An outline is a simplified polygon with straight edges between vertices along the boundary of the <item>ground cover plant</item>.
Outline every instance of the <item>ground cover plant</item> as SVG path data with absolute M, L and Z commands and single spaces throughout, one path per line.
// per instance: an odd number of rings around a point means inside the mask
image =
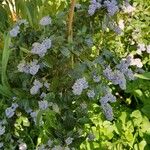
M 1 11 L 0 15 L 6 17 L 0 18 L 1 52 L 0 58 L 1 62 L 0 75 L 1 75 L 0 90 L 0 149 L 11 150 L 70 150 L 150 150 L 150 145 L 150 71 L 150 43 L 149 39 L 150 19 L 150 2 L 145 0 L 84 0 L 74 1 L 58 0 L 54 1 L 50 0 L 35 0 L 7 1 L 1 1 Z

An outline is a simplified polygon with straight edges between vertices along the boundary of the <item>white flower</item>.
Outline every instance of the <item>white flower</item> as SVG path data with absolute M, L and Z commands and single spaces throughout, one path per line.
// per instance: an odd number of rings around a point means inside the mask
M 0 136 L 4 134 L 5 132 L 5 126 L 0 125 Z
M 145 45 L 146 44 L 141 43 L 139 45 L 138 43 L 137 52 L 136 50 L 137 54 L 142 54 L 142 52 L 146 50 Z
M 87 95 L 89 98 L 94 98 L 95 94 L 94 90 L 88 90 Z
M 131 13 L 135 11 L 135 7 L 132 6 L 128 3 L 130 2 L 125 2 L 125 3 L 122 7 L 123 11 L 126 13 Z
M 141 59 L 137 58 L 136 59 L 132 59 L 131 64 L 129 65 L 136 66 L 139 68 L 142 68 L 143 64 L 142 65 Z
M 13 116 L 15 113 L 13 108 L 10 107 L 6 109 L 5 112 L 6 116 L 9 118 L 13 117 Z
M 45 26 L 51 24 L 51 18 L 48 16 L 46 16 L 42 18 L 39 23 L 40 25 Z
M 65 141 L 66 144 L 69 145 L 72 143 L 73 139 L 74 138 L 68 137 Z
M 150 55 L 150 45 L 147 45 L 146 48 L 147 53 L 149 53 Z
M 15 37 L 20 33 L 19 29 L 20 31 L 20 27 L 19 26 L 15 26 L 11 31 L 10 29 L 10 33 L 9 31 L 11 37 Z
M 23 143 L 19 144 L 19 150 L 27 150 L 27 146 L 26 143 Z
M 120 19 L 122 20 L 119 20 L 118 24 L 120 29 L 123 30 L 124 28 L 124 20 Z
M 72 87 L 74 95 L 81 95 L 81 94 L 83 90 L 83 89 L 87 89 L 88 87 L 88 83 L 85 78 L 84 76 L 83 78 L 77 79 L 73 86 Z
M 41 101 L 39 101 L 38 104 L 39 104 L 39 108 L 42 110 L 44 110 L 48 108 L 48 102 L 45 100 Z

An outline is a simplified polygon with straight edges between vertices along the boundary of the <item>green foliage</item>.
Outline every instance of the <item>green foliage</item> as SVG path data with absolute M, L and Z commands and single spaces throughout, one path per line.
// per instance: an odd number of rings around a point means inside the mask
M 76 149 L 87 150 L 150 150 L 150 94 L 150 56 L 148 51 L 149 39 L 149 24 L 150 20 L 149 11 L 149 6 L 150 2 L 145 0 L 134 0 L 130 2 L 136 9 L 128 14 L 123 11 L 121 7 L 114 16 L 109 16 L 105 6 L 97 10 L 91 17 L 88 12 L 90 2 L 86 0 L 78 0 L 79 5 L 75 5 L 73 24 L 72 28 L 73 36 L 69 40 L 68 30 L 70 1 L 64 0 L 18 0 L 12 1 L 4 0 L 5 4 L 0 1 L 0 32 L 1 38 L 0 51 L 0 73 L 1 77 L 0 88 L 0 110 L 1 114 L 0 121 L 0 144 L 3 143 L 4 150 L 15 149 L 20 149 L 20 143 L 26 143 L 29 150 L 35 149 L 70 150 Z M 118 65 L 122 61 L 129 61 L 130 65 L 129 75 L 134 74 L 134 80 L 130 80 L 125 73 L 119 78 L 116 72 L 120 71 Z M 36 44 L 41 44 L 46 39 L 50 39 L 51 44 L 43 57 L 37 53 L 33 53 L 33 49 Z M 44 16 L 50 16 L 51 22 L 44 26 L 39 23 Z M 109 111 L 105 112 L 103 101 L 106 97 L 110 106 Z M 18 33 L 13 37 L 10 32 L 16 27 L 20 27 Z M 145 49 L 138 54 L 139 44 L 144 44 Z M 105 76 L 104 71 L 109 65 L 112 70 Z M 26 19 L 28 23 L 19 24 L 19 19 Z M 118 0 L 119 6 L 124 4 L 124 0 Z M 133 65 L 131 59 L 139 62 Z M 121 88 L 123 84 L 127 88 Z M 94 90 L 94 96 L 90 92 Z M 83 81 L 78 84 L 79 80 Z M 42 50 L 41 46 L 38 50 Z

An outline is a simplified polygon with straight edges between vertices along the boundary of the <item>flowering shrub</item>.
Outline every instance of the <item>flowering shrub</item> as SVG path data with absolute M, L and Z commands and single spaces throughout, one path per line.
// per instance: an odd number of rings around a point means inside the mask
M 1 79 L 0 91 L 2 100 L 0 104 L 1 111 L 0 132 L 0 148 L 9 149 L 18 149 L 22 150 L 31 149 L 43 150 L 48 149 L 56 150 L 93 149 L 138 149 L 138 147 L 149 148 L 150 128 L 150 121 L 149 123 L 150 114 L 148 110 L 150 107 L 149 97 L 150 99 L 149 81 L 150 77 L 149 72 L 150 54 L 148 39 L 145 35 L 148 35 L 148 24 L 144 24 L 149 19 L 143 20 L 137 20 L 141 16 L 141 12 L 145 7 L 146 11 L 144 15 L 148 16 L 148 5 L 145 5 L 144 0 L 140 2 L 136 0 L 131 4 L 126 0 L 119 1 L 115 0 L 93 0 L 89 1 L 78 1 L 81 3 L 76 4 L 72 2 L 70 9 L 68 20 L 66 19 L 68 14 L 68 5 L 64 10 L 50 16 L 47 14 L 39 19 L 34 28 L 31 23 L 24 19 L 18 20 L 5 36 L 4 48 L 2 56 Z

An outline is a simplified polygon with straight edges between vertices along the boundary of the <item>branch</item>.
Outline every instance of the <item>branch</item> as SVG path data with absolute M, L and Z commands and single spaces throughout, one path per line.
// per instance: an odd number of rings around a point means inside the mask
M 68 25 L 68 41 L 72 41 L 73 39 L 73 23 L 74 9 L 76 1 L 77 0 L 71 0 L 71 4 L 69 12 L 69 16 Z

